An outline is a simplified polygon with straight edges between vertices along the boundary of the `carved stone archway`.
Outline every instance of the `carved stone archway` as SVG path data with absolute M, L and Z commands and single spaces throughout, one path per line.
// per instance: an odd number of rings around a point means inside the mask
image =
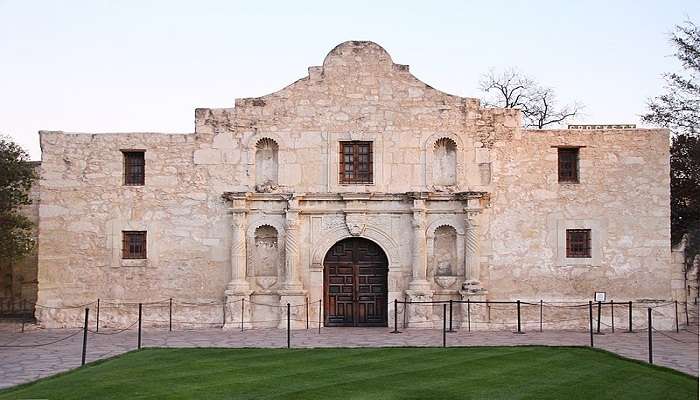
M 337 226 L 331 229 L 320 232 L 323 239 L 316 245 L 312 253 L 311 262 L 312 269 L 322 269 L 324 257 L 334 244 L 344 239 L 352 237 L 356 237 L 368 239 L 377 244 L 384 252 L 387 256 L 390 271 L 397 271 L 401 270 L 399 248 L 398 243 L 387 233 L 372 224 L 368 224 L 365 228 L 361 235 L 352 235 L 345 225 Z

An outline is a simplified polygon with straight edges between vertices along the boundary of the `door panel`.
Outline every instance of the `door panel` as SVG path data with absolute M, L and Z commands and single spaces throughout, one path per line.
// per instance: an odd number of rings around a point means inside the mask
M 369 240 L 358 238 L 349 238 L 336 243 L 327 254 L 324 263 L 324 276 L 325 320 L 326 326 L 387 326 L 387 282 L 388 264 L 386 256 L 379 246 Z

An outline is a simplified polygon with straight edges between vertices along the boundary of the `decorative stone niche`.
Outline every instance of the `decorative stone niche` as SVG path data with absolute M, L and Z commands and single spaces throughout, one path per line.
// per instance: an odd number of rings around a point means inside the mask
M 433 184 L 439 186 L 451 186 L 456 184 L 457 166 L 457 145 L 451 138 L 441 138 L 435 142 L 433 153 L 434 151 L 433 164 Z
M 278 182 L 278 158 L 279 146 L 273 139 L 267 138 L 262 138 L 256 143 L 255 158 L 255 170 L 256 176 L 255 185 L 256 191 L 261 192 L 269 192 L 277 188 Z
M 253 270 L 256 277 L 256 281 L 263 290 L 269 290 L 277 281 L 282 259 L 277 230 L 273 227 L 269 225 L 262 225 L 255 229 L 252 253 Z
M 458 260 L 457 232 L 454 227 L 448 225 L 442 225 L 435 230 L 434 236 L 432 258 L 432 272 L 436 283 L 445 290 L 457 283 L 459 267 Z

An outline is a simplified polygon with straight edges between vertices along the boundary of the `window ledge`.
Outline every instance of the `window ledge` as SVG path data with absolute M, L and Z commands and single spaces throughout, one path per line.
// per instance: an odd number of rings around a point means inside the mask
M 565 258 L 564 260 L 556 264 L 557 267 L 601 267 L 600 263 L 598 263 L 592 258 Z
M 148 267 L 149 265 L 148 259 L 121 259 L 121 266 L 124 267 Z

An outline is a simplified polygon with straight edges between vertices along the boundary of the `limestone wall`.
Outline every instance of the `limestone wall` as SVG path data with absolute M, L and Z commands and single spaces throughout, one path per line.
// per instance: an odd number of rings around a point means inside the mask
M 487 244 L 489 257 L 481 260 L 489 266 L 482 269 L 483 278 L 492 296 L 499 298 L 548 299 L 592 299 L 594 291 L 606 291 L 609 300 L 671 299 L 671 283 L 668 130 L 632 130 L 598 131 L 557 130 L 543 131 L 530 130 L 523 133 L 522 139 L 494 149 L 492 208 L 488 223 Z M 565 259 L 561 233 L 568 227 L 592 228 L 594 253 L 591 259 Z M 556 146 L 580 146 L 580 184 L 563 184 L 558 182 Z M 595 247 L 601 250 L 596 256 Z
M 189 300 L 220 298 L 229 277 L 228 235 L 230 223 L 220 193 L 210 193 L 207 186 L 209 178 L 206 170 L 196 168 L 191 161 L 195 141 L 193 135 L 139 134 L 66 134 L 59 132 L 41 132 L 42 158 L 39 254 L 39 304 L 51 306 L 83 304 L 100 298 L 124 301 L 149 301 L 172 297 Z M 121 259 L 121 230 L 148 230 L 148 261 L 135 267 Z M 146 171 L 146 186 L 123 186 L 123 150 L 145 149 Z M 49 313 L 55 311 L 42 309 L 38 313 Z

